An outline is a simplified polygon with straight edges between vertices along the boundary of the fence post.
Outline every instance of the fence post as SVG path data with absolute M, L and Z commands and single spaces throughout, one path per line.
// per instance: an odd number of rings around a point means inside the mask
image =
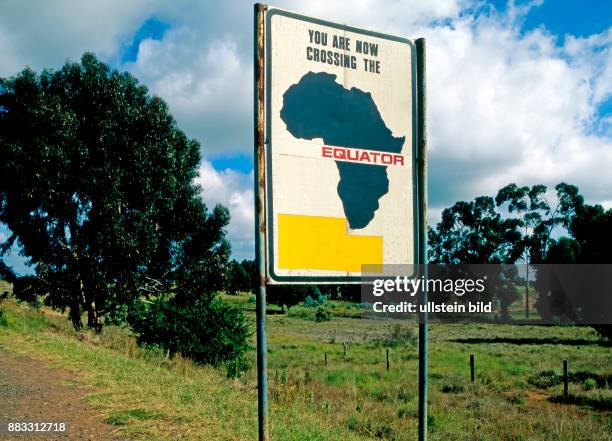
M 386 370 L 388 371 L 390 368 L 390 361 L 389 350 L 387 347 L 386 352 Z
M 564 402 L 566 402 L 568 398 L 568 360 L 563 360 L 563 379 L 564 383 L 563 398 Z
M 328 356 L 327 352 L 325 352 L 324 357 L 324 362 L 326 368 L 328 365 Z
M 344 341 L 343 344 L 344 357 L 346 358 L 347 354 L 348 346 L 348 342 Z
M 470 354 L 470 375 L 471 383 L 473 383 L 475 382 L 474 355 L 472 354 Z

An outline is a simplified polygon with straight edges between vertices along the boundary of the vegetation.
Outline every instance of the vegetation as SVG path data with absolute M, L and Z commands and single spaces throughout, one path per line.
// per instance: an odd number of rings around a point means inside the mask
M 430 325 L 429 439 L 436 440 L 510 439 L 541 440 L 566 440 L 609 439 L 612 363 L 610 344 L 585 327 L 555 326 L 462 325 Z M 133 335 L 124 327 L 107 326 L 102 335 L 71 329 L 65 319 L 44 307 L 38 311 L 9 299 L 4 305 L 9 326 L 0 331 L 0 345 L 12 351 L 46 359 L 76 372 L 79 382 L 91 389 L 87 399 L 120 433 L 147 440 L 251 440 L 256 438 L 257 405 L 254 368 L 237 380 L 227 379 L 225 370 L 195 364 L 179 355 L 167 357 L 165 351 L 137 347 Z M 335 315 L 331 321 L 317 323 L 284 314 L 268 315 L 270 420 L 272 440 L 399 440 L 415 438 L 417 422 L 417 366 L 416 325 L 406 322 L 397 324 Z M 569 403 L 562 403 L 562 359 L 570 360 Z M 227 297 L 253 317 L 253 305 L 248 303 L 248 294 Z M 469 354 L 475 354 L 476 383 L 469 383 Z M 350 311 L 346 302 L 337 301 L 335 311 Z M 390 370 L 386 370 L 385 350 L 390 350 Z M 255 352 L 249 351 L 249 362 L 254 364 Z M 328 366 L 324 365 L 324 353 L 328 353 Z
M 208 363 L 217 366 L 223 363 L 228 363 L 228 376 L 240 376 L 248 367 L 244 355 L 249 348 L 248 339 L 251 333 L 240 309 L 227 304 L 219 300 L 214 300 L 210 303 L 203 299 L 199 299 L 189 304 L 179 304 L 175 301 L 156 300 L 150 303 L 140 301 L 129 319 L 133 330 L 138 334 L 137 343 L 158 345 L 164 349 L 169 356 L 178 353 L 198 362 Z
M 80 381 L 94 392 L 87 398 L 101 410 L 106 421 L 138 439 L 254 439 L 256 431 L 256 381 L 252 326 L 257 273 L 253 260 L 229 261 L 230 249 L 224 233 L 230 217 L 225 207 L 207 208 L 194 182 L 200 161 L 200 145 L 180 131 L 163 101 L 153 96 L 132 76 L 112 70 L 89 53 L 78 63 L 66 63 L 60 70 L 37 73 L 27 68 L 11 79 L 0 78 L 0 218 L 11 234 L 0 245 L 0 258 L 17 243 L 36 273 L 21 277 L 0 260 L 0 302 L 0 345 L 12 351 L 49 359 L 78 373 Z M 361 319 L 364 306 L 346 301 L 359 301 L 359 286 L 269 286 L 270 316 L 268 320 L 272 439 L 286 440 L 405 440 L 416 432 L 417 384 L 417 341 L 414 323 Z M 575 440 L 612 433 L 609 413 L 612 409 L 610 343 L 583 326 L 505 326 L 466 324 L 431 326 L 429 426 L 432 440 L 512 439 Z M 557 184 L 555 204 L 548 203 L 546 186 L 520 187 L 513 183 L 501 189 L 495 198 L 483 195 L 470 202 L 460 201 L 442 212 L 442 221 L 428 232 L 431 262 L 443 263 L 603 263 L 612 260 L 612 210 L 585 204 L 576 186 Z M 494 295 L 508 317 L 521 294 L 512 287 L 519 275 L 502 269 L 493 279 Z M 569 398 L 562 395 L 559 367 L 563 358 L 571 361 Z M 549 302 L 560 302 L 555 291 L 534 303 L 542 317 L 551 320 Z M 467 364 L 470 353 L 476 356 L 477 382 L 469 383 Z M 569 325 L 580 323 L 579 315 L 562 317 L 563 311 L 553 314 Z M 611 336 L 610 326 L 597 326 L 599 334 Z M 544 280 L 539 272 L 534 287 Z M 83 330 L 83 315 L 89 329 Z
M 27 68 L 12 78 L 0 80 L 0 221 L 10 229 L 10 235 L 0 246 L 0 257 L 17 243 L 35 271 L 35 275 L 18 277 L 3 263 L 0 267 L 0 276 L 13 282 L 15 297 L 35 303 L 40 301 L 62 311 L 67 309 L 75 331 L 83 328 L 82 312 L 86 313 L 88 327 L 100 333 L 107 315 L 109 323 L 119 323 L 128 317 L 143 343 L 159 345 L 171 353 L 180 352 L 197 360 L 216 364 L 221 361 L 239 363 L 246 348 L 247 327 L 243 314 L 216 301 L 214 296 L 223 286 L 223 276 L 230 252 L 224 229 L 229 221 L 228 211 L 219 205 L 210 211 L 203 202 L 195 180 L 200 162 L 200 145 L 180 131 L 162 99 L 152 96 L 131 74 L 114 71 L 91 54 L 85 54 L 79 63 L 68 62 L 60 70 L 37 73 Z M 196 344 L 194 340 L 205 336 L 205 342 Z
M 470 202 L 461 201 L 443 211 L 440 223 L 429 231 L 430 262 L 451 264 L 468 263 L 517 263 L 520 259 L 527 264 L 557 264 L 612 263 L 612 209 L 606 211 L 599 205 L 592 206 L 585 203 L 576 186 L 560 183 L 555 187 L 556 201 L 552 204 L 547 198 L 547 187 L 542 185 L 519 187 L 512 183 L 499 190 L 496 198 L 481 196 Z M 541 318 L 547 322 L 558 322 L 581 323 L 582 316 L 596 316 L 597 302 L 583 300 L 571 308 L 559 307 L 567 303 L 562 290 L 552 289 L 548 296 L 540 296 L 535 306 Z M 491 284 L 497 288 L 492 291 L 500 302 L 504 314 L 508 315 L 508 307 L 519 298 L 516 290 L 507 288 L 517 284 L 517 274 L 504 274 L 504 267 L 500 267 L 500 277 Z M 534 286 L 537 291 L 550 284 L 549 274 L 538 270 Z M 612 336 L 612 325 L 594 325 L 603 336 Z M 610 295 L 605 291 L 599 295 Z
M 255 292 L 256 288 L 258 285 L 258 275 L 254 260 L 249 260 L 245 259 L 239 262 L 234 259 L 230 261 L 227 267 L 224 283 L 224 291 L 229 294 L 234 295 L 243 292 Z

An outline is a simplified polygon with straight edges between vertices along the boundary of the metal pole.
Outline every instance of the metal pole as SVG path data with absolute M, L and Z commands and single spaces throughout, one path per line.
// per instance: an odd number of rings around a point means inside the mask
M 525 295 L 526 300 L 525 309 L 526 319 L 530 318 L 529 317 L 529 261 L 527 260 L 526 270 L 525 291 L 526 297 Z
M 474 383 L 475 381 L 475 376 L 474 355 L 472 354 L 470 354 L 470 375 L 471 383 Z
M 390 368 L 390 357 L 389 350 L 387 347 L 386 352 L 386 370 L 388 371 Z
M 416 39 L 417 85 L 417 106 L 418 112 L 417 137 L 417 151 L 419 211 L 418 215 L 419 223 L 418 251 L 419 263 L 422 269 L 423 276 L 427 279 L 427 253 L 426 234 L 427 228 L 426 223 L 427 191 L 426 184 L 427 164 L 426 160 L 427 148 L 426 99 L 426 43 L 424 38 Z M 426 441 L 427 437 L 427 387 L 428 379 L 427 368 L 428 350 L 427 343 L 428 335 L 427 312 L 420 312 L 419 317 L 419 402 L 418 441 Z M 421 298 L 422 304 L 427 307 L 427 290 L 423 289 Z
M 265 322 L 266 316 L 266 274 L 265 261 L 266 253 L 265 182 L 265 136 L 264 127 L 265 69 L 264 21 L 266 6 L 261 4 L 254 4 L 254 150 L 256 165 L 254 174 L 255 196 L 255 232 L 256 264 L 258 272 L 258 281 L 256 311 L 257 345 L 258 408 L 258 441 L 269 441 L 267 426 L 268 416 L 267 383 L 267 347 Z
M 563 401 L 567 403 L 568 397 L 568 360 L 563 360 L 563 379 L 564 383 L 563 396 Z

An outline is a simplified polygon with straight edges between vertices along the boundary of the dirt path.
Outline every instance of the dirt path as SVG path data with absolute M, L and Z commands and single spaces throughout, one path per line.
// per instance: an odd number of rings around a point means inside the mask
M 0 425 L 0 440 L 5 441 L 19 440 L 62 441 L 82 441 L 86 440 L 107 441 L 116 441 L 124 438 L 113 435 L 113 427 L 103 422 L 101 417 L 83 398 L 87 392 L 76 385 L 74 375 L 65 370 L 47 367 L 45 362 L 11 354 L 0 347 Z M 12 434 L 7 433 L 8 422 L 66 422 L 68 427 L 65 433 L 48 432 Z

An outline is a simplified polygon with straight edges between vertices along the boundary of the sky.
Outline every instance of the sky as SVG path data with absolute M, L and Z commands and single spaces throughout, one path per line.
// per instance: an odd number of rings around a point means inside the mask
M 410 38 L 427 38 L 429 150 L 429 223 L 436 224 L 443 209 L 458 200 L 468 200 L 480 195 L 494 195 L 499 188 L 513 181 L 520 185 L 544 184 L 552 187 L 562 181 L 578 185 L 587 202 L 612 206 L 612 2 L 604 0 L 436 0 L 277 0 L 274 5 L 312 16 Z M 253 4 L 245 0 L 129 0 L 82 1 L 78 0 L 0 0 L 0 77 L 12 76 L 27 65 L 34 69 L 59 68 L 67 60 L 77 61 L 85 51 L 92 51 L 116 69 L 129 71 L 167 103 L 180 128 L 203 145 L 199 181 L 203 189 L 202 197 L 210 207 L 219 202 L 229 208 L 231 217 L 228 233 L 235 259 L 254 258 L 252 83 Z M 4 260 L 19 272 L 27 271 L 17 249 Z M 9 233 L 0 225 L 0 241 Z

